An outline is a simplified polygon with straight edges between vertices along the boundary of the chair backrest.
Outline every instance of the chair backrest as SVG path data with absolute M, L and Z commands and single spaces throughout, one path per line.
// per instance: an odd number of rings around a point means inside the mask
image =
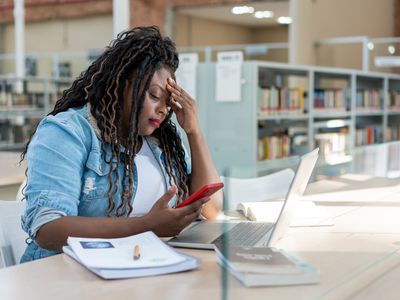
M 25 207 L 25 201 L 0 201 L 0 268 L 18 264 L 23 253 L 26 247 L 26 239 L 28 236 L 21 227 L 21 215 L 23 214 Z
M 224 210 L 234 210 L 239 202 L 256 202 L 270 200 L 278 198 L 284 198 L 294 177 L 294 171 L 289 168 L 278 172 L 263 176 L 252 178 L 237 178 L 220 176 L 225 185 L 224 190 Z
M 21 184 L 17 192 L 16 197 L 16 201 L 23 201 L 25 196 L 24 195 L 26 183 L 26 176 L 25 178 Z

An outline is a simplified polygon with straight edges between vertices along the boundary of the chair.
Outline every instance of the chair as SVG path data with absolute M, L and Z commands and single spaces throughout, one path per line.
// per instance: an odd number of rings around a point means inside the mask
M 259 177 L 249 178 L 237 178 L 221 176 L 221 179 L 225 186 L 224 189 L 224 201 L 223 210 L 234 210 L 239 202 L 253 202 L 269 200 L 284 197 L 288 191 L 295 174 L 293 170 L 289 168 L 277 172 Z
M 28 236 L 21 228 L 21 215 L 23 214 L 25 207 L 25 201 L 0 201 L 0 268 L 14 265 L 19 263 L 19 261 L 25 249 L 26 245 L 25 241 Z

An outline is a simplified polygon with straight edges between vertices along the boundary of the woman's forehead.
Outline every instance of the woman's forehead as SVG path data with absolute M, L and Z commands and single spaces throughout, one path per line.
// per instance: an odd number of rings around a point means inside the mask
M 171 71 L 165 68 L 161 68 L 161 69 L 156 70 L 152 78 L 152 79 L 151 83 L 155 83 L 166 82 L 168 78 L 172 77 L 172 75 Z

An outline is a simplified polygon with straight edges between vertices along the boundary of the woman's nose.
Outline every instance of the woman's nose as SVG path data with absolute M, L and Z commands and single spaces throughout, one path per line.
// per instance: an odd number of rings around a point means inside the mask
M 157 108 L 157 113 L 165 115 L 168 113 L 168 108 L 166 104 L 167 103 L 161 102 L 159 106 Z

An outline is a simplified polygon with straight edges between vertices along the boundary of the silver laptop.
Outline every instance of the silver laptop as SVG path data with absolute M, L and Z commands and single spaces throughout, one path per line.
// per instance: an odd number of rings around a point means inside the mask
M 290 223 L 293 219 L 293 213 L 305 190 L 317 160 L 319 148 L 303 155 L 297 168 L 295 176 L 286 195 L 283 205 L 276 223 L 244 221 L 239 220 L 219 221 L 202 221 L 194 224 L 175 237 L 167 241 L 171 246 L 202 249 L 214 249 L 213 244 L 217 242 L 225 242 L 232 245 L 249 246 L 275 246 L 277 242 L 285 235 Z

